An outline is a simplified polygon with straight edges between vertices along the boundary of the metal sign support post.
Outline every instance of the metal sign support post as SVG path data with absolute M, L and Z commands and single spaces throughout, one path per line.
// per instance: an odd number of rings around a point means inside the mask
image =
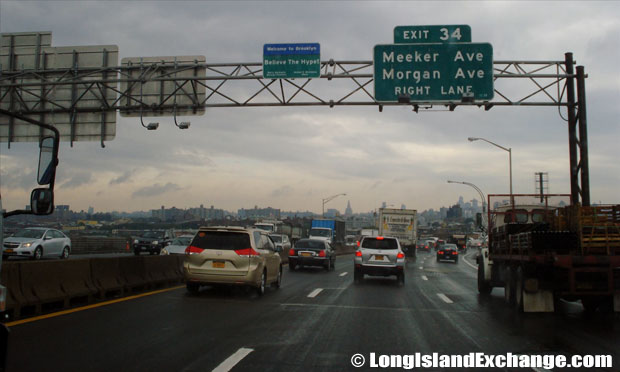
M 581 188 L 582 206 L 590 206 L 589 166 L 588 150 L 587 131 L 586 93 L 585 90 L 585 75 L 583 66 L 577 66 L 577 85 L 578 107 L 579 135 L 580 159 L 578 168 L 581 173 Z

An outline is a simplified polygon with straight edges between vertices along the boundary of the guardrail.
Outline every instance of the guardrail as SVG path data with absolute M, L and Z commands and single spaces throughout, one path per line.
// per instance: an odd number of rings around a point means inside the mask
M 1 273 L 1 282 L 7 289 L 6 309 L 0 321 L 12 320 L 70 308 L 153 289 L 169 286 L 183 282 L 182 264 L 184 256 L 172 255 L 163 256 L 137 256 L 46 261 L 28 262 L 30 261 L 3 262 Z

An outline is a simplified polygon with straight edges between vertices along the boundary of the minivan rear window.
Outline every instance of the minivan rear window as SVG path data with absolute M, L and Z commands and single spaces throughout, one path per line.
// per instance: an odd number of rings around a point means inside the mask
M 198 248 L 205 249 L 230 250 L 238 250 L 251 248 L 250 236 L 246 233 L 242 233 L 222 231 L 200 231 L 193 239 L 190 245 Z
M 398 245 L 396 239 L 383 239 L 369 238 L 365 238 L 362 243 L 361 248 L 380 249 L 398 249 Z

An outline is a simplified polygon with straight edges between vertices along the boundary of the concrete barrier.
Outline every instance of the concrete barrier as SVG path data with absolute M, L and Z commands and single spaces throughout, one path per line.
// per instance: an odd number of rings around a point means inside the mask
M 153 287 L 149 277 L 147 274 L 144 262 L 145 256 L 131 256 L 127 257 L 118 257 L 121 277 L 124 282 L 124 289 L 128 292 L 139 292 Z
M 98 296 L 100 299 L 104 299 L 123 296 L 125 291 L 125 282 L 121 274 L 119 259 L 116 257 L 111 257 L 109 258 L 104 258 L 90 259 L 91 274 L 95 285 L 98 291 Z
M 181 280 L 183 276 L 180 276 L 176 267 L 178 264 L 178 260 L 176 257 L 169 255 L 163 256 L 147 256 L 143 258 L 145 271 L 150 283 L 156 286 L 178 284 Z
M 23 262 L 19 264 L 20 268 L 21 287 L 23 295 L 30 301 L 36 302 L 36 313 L 39 314 L 44 311 L 62 309 L 68 307 L 68 298 L 62 287 L 62 280 L 58 274 L 57 265 L 53 265 L 62 261 L 54 262 L 39 261 L 37 262 Z
M 0 317 L 0 321 L 6 321 L 5 315 L 11 320 L 64 309 L 97 301 L 159 287 L 171 285 L 182 281 L 182 256 L 128 256 L 126 257 L 111 257 L 69 260 L 53 260 L 6 262 L 2 264 L 1 282 L 7 289 L 7 302 L 6 311 Z
M 68 305 L 71 307 L 76 305 L 92 303 L 98 291 L 93 281 L 91 267 L 89 259 L 79 259 L 75 260 L 65 260 L 57 262 L 54 266 L 56 274 L 61 279 L 61 286 L 68 299 Z
M 16 317 L 20 317 L 22 307 L 34 305 L 37 302 L 28 303 L 21 290 L 21 284 L 19 267 L 19 263 L 7 263 L 2 265 L 1 280 L 2 285 L 7 288 L 7 294 L 5 307 L 5 311 L 9 316 Z

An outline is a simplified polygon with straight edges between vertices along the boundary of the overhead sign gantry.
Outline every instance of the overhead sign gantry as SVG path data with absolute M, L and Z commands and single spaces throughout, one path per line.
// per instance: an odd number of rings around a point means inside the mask
M 318 78 L 315 70 L 310 77 L 265 77 L 264 62 L 240 63 L 207 63 L 204 58 L 162 57 L 124 59 L 118 66 L 118 49 L 114 46 L 70 47 L 52 48 L 50 32 L 2 34 L 0 38 L 0 109 L 16 115 L 0 115 L 0 142 L 37 141 L 44 136 L 43 131 L 16 117 L 25 117 L 58 127 L 63 141 L 91 140 L 106 141 L 114 138 L 116 111 L 128 116 L 170 116 L 183 115 L 200 115 L 210 108 L 222 107 L 349 106 L 376 106 L 381 112 L 385 107 L 409 105 L 415 112 L 450 110 L 460 106 L 476 106 L 486 110 L 500 106 L 547 106 L 567 109 L 572 201 L 583 200 L 583 205 L 589 205 L 589 187 L 587 145 L 587 130 L 584 68 L 578 65 L 575 71 L 571 52 L 562 60 L 534 61 L 493 59 L 490 43 L 471 43 L 471 30 L 465 25 L 442 26 L 399 26 L 394 29 L 394 45 L 381 51 L 387 52 L 386 62 L 392 63 L 392 50 L 394 67 L 385 66 L 387 77 L 407 76 L 424 83 L 424 70 L 431 77 L 438 70 L 440 89 L 429 87 L 428 92 L 440 91 L 439 95 L 416 95 L 420 85 L 413 85 L 397 92 L 395 82 L 385 89 L 376 80 L 376 65 L 369 60 L 319 61 Z M 417 60 L 424 68 L 406 66 L 408 57 L 412 63 Z M 382 102 L 382 89 L 394 95 Z M 302 57 L 317 61 L 319 54 Z M 64 62 L 52 66 L 51 60 Z M 370 88 L 378 83 L 379 90 Z M 442 96 L 442 85 L 447 94 Z

